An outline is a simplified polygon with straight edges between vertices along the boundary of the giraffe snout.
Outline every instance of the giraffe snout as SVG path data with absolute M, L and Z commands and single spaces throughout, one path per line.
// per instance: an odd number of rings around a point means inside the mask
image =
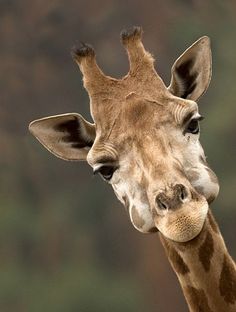
M 182 184 L 177 184 L 166 190 L 159 193 L 156 197 L 156 203 L 157 209 L 164 211 L 165 210 L 173 210 L 179 207 L 185 202 L 189 199 L 190 199 L 191 193 L 187 191 L 187 188 Z

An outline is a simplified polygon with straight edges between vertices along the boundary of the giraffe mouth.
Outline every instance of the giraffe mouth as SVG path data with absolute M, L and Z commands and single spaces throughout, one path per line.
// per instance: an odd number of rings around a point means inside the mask
M 200 234 L 205 222 L 209 207 L 206 199 L 202 199 L 200 203 L 196 202 L 189 203 L 185 205 L 176 211 L 168 211 L 165 215 L 161 216 L 156 214 L 154 217 L 154 221 L 155 225 L 160 232 L 167 238 L 176 242 L 185 242 L 189 241 L 193 239 Z

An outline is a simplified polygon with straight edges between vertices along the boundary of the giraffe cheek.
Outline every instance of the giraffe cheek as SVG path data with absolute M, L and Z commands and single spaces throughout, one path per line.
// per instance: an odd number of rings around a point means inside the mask
M 129 212 L 130 214 L 130 218 L 133 225 L 137 230 L 143 233 L 150 233 L 155 232 L 158 230 L 156 228 L 150 212 L 148 206 L 142 207 L 140 207 L 144 209 L 139 209 L 135 206 L 133 204 L 130 208 Z
M 219 186 L 217 177 L 213 171 L 210 168 L 206 167 L 202 167 L 197 169 L 189 171 L 188 173 L 188 177 L 192 185 L 199 194 L 203 195 L 206 199 L 208 203 L 211 203 L 217 196 L 219 192 Z
M 217 184 L 210 184 L 212 185 L 208 185 L 204 187 L 203 187 L 200 185 L 195 187 L 196 191 L 205 197 L 208 203 L 209 204 L 213 202 L 217 196 L 219 192 L 219 185 Z
M 219 190 L 219 185 L 216 177 L 213 171 L 211 176 L 207 176 L 206 178 L 199 181 L 200 183 L 196 186 L 196 190 L 207 199 L 208 203 L 209 203 L 213 202 L 216 197 L 218 196 Z M 213 178 L 213 173 L 214 175 L 214 181 Z

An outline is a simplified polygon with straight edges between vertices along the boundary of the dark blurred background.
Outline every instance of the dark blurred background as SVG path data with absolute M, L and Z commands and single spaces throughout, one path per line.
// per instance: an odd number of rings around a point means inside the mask
M 235 232 L 236 216 L 235 200 L 236 176 L 235 162 L 236 150 L 236 94 L 236 77 L 236 1 L 191 0 L 187 1 L 173 0 L 121 1 L 115 0 L 66 0 L 57 1 L 39 0 L 0 0 L 0 63 L 1 69 L 0 82 L 0 144 L 1 148 L 0 163 L 0 311 L 7 312 L 54 312 L 158 311 L 163 312 L 188 311 L 175 275 L 171 269 L 157 235 L 142 235 L 133 228 L 123 208 L 113 194 L 111 188 L 98 177 L 93 177 L 91 168 L 85 163 L 65 162 L 48 153 L 28 132 L 28 123 L 34 119 L 50 115 L 68 112 L 80 112 L 90 121 L 88 96 L 82 86 L 80 71 L 70 56 L 70 49 L 76 42 L 83 41 L 91 43 L 96 49 L 98 62 L 107 74 L 117 77 L 123 76 L 128 70 L 128 59 L 119 41 L 120 30 L 135 25 L 141 25 L 144 30 L 144 45 L 157 57 L 156 66 L 167 85 L 170 80 L 170 68 L 175 59 L 191 44 L 202 35 L 209 35 L 212 41 L 213 57 L 213 77 L 209 90 L 199 103 L 201 113 L 206 117 L 202 124 L 201 139 L 210 163 L 218 175 L 221 185 L 221 193 L 212 208 L 231 253 L 236 258 Z

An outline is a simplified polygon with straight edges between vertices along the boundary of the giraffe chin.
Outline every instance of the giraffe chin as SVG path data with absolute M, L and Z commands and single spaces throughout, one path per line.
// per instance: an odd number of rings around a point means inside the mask
M 200 234 L 205 222 L 209 207 L 207 202 L 205 199 L 204 204 L 201 200 L 201 205 L 199 208 L 199 203 L 194 203 L 191 205 L 187 205 L 176 211 L 167 212 L 164 216 L 155 216 L 154 221 L 157 228 L 161 233 L 164 237 L 176 242 L 187 242 L 193 239 Z

